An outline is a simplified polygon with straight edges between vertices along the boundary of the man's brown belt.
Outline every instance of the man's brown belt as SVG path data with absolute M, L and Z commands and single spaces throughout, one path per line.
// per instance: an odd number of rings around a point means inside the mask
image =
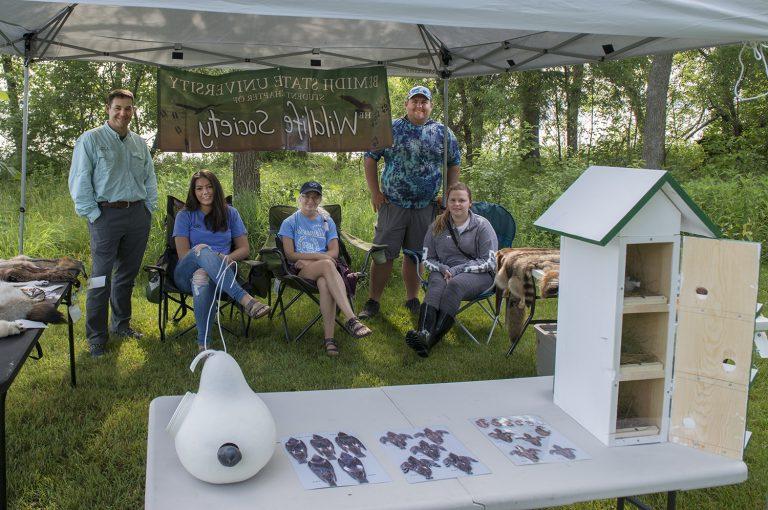
M 128 208 L 135 205 L 142 203 L 142 201 L 135 201 L 131 202 L 127 201 L 120 201 L 112 202 L 103 201 L 98 203 L 99 207 L 113 208 Z

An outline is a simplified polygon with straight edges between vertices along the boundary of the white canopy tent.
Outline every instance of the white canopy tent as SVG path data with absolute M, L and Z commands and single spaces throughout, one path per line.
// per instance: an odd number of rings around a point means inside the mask
M 130 62 L 185 68 L 224 66 L 230 68 L 258 69 L 283 66 L 328 69 L 384 64 L 390 75 L 450 78 L 610 60 L 685 49 L 768 39 L 768 3 L 764 0 L 537 0 L 355 0 L 261 0 L 86 0 L 77 4 L 17 0 L 0 0 L 0 53 L 12 53 L 25 60 L 21 211 L 19 231 L 19 251 L 23 252 L 26 166 L 26 142 L 29 66 L 33 61 L 69 59 Z

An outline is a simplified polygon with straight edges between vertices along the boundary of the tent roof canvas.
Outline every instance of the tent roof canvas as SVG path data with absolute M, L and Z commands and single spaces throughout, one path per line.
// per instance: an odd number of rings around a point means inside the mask
M 407 3 L 390 0 L 294 0 L 265 0 L 250 2 L 229 0 L 85 0 L 76 4 L 22 0 L 0 0 L 0 52 L 25 55 L 24 34 L 34 34 L 29 55 L 34 59 L 71 59 L 124 61 L 179 67 L 220 66 L 251 69 L 286 66 L 330 69 L 384 64 L 391 75 L 434 77 L 477 75 L 627 58 L 633 56 L 768 38 L 768 3 L 763 0 L 601 0 L 541 2 L 537 0 L 492 1 L 484 0 L 414 0 Z M 174 59 L 173 52 L 183 52 L 183 59 Z
M 721 231 L 691 199 L 669 172 L 660 170 L 591 166 L 534 222 L 535 226 L 560 235 L 603 246 L 610 242 L 621 230 L 648 202 L 657 193 L 663 193 L 680 211 L 682 220 L 681 229 L 685 232 L 708 237 L 721 237 Z

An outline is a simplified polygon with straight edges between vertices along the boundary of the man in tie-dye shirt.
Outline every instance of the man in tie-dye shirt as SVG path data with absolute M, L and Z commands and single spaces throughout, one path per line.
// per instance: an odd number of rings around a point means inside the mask
M 436 210 L 435 201 L 442 179 L 444 136 L 448 135 L 448 167 L 447 178 L 449 186 L 458 181 L 460 170 L 460 154 L 457 140 L 451 130 L 442 124 L 430 119 L 432 108 L 431 91 L 422 85 L 411 88 L 405 104 L 406 116 L 393 121 L 393 146 L 379 151 L 365 153 L 365 174 L 373 207 L 378 214 L 375 230 L 374 243 L 387 245 L 385 264 L 372 264 L 369 298 L 359 316 L 363 320 L 379 313 L 379 300 L 390 278 L 394 261 L 403 247 L 421 253 L 425 234 L 435 215 Z M 407 293 L 405 305 L 413 314 L 418 313 L 419 307 L 418 293 L 419 287 L 418 268 L 407 256 L 403 262 L 402 274 Z M 383 156 L 385 164 L 379 184 L 378 162 Z

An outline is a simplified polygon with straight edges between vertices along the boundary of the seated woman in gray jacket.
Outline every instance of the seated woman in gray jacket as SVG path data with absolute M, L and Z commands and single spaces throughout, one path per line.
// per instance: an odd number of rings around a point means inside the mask
M 425 236 L 423 260 L 426 267 L 430 272 L 425 299 L 421 306 L 417 330 L 408 331 L 405 338 L 407 343 L 420 357 L 427 357 L 430 349 L 442 339 L 452 326 L 462 300 L 471 299 L 492 286 L 496 266 L 495 253 L 498 248 L 498 240 L 491 224 L 484 218 L 471 212 L 471 191 L 464 183 L 458 182 L 448 188 L 447 199 L 447 209 L 436 219 Z

